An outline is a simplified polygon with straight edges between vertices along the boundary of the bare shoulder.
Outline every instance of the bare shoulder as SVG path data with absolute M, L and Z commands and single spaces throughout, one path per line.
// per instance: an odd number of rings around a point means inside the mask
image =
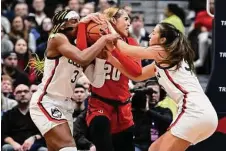
M 57 45 L 65 43 L 68 43 L 69 42 L 67 37 L 63 34 L 59 33 L 58 33 L 54 35 L 54 37 L 49 40 L 51 44 L 52 43 L 55 43 Z

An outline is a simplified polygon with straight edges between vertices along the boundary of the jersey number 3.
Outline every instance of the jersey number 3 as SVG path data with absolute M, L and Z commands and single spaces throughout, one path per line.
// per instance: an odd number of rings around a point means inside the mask
M 78 70 L 74 70 L 74 75 L 72 79 L 71 78 L 71 83 L 75 83 L 78 75 L 79 75 L 79 71 Z
M 105 70 L 105 79 L 109 80 L 118 81 L 119 81 L 121 73 L 118 69 L 109 64 L 105 64 L 104 68 Z

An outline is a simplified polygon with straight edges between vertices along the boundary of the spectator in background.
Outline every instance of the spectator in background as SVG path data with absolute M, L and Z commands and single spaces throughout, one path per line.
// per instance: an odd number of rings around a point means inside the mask
M 136 89 L 133 90 L 135 93 L 132 100 L 133 113 L 135 124 L 135 151 L 144 151 L 148 150 L 149 145 L 153 142 L 164 133 L 165 133 L 173 118 L 172 112 L 171 111 L 167 105 L 163 107 L 159 105 L 164 99 L 166 95 L 166 93 L 162 88 L 161 90 L 160 86 L 157 81 L 153 80 L 150 80 L 145 83 L 145 87 L 140 87 Z
M 151 94 L 147 94 L 148 108 L 149 108 L 148 111 L 152 119 L 152 125 L 153 127 L 153 122 L 156 127 L 159 133 L 159 137 L 160 136 L 166 132 L 168 127 L 169 127 L 173 119 L 173 113 L 176 113 L 176 105 L 173 100 L 167 100 L 165 99 L 166 95 L 166 93 L 161 87 L 156 80 L 150 80 L 146 82 L 145 86 L 146 88 L 154 90 L 154 93 Z M 170 103 L 167 102 L 172 102 Z
M 28 85 L 20 84 L 15 89 L 14 93 L 16 101 L 18 102 L 18 106 L 14 107 L 13 109 L 8 111 L 3 115 L 2 120 L 2 140 L 3 138 L 5 144 L 3 145 L 2 150 L 5 151 L 11 151 L 16 150 L 25 151 L 29 150 L 30 151 L 46 151 L 47 149 L 43 147 L 45 145 L 39 131 L 38 130 L 31 119 L 28 107 L 29 107 L 29 103 L 31 98 L 31 96 Z
M 88 15 L 89 13 L 90 15 L 90 10 L 86 8 L 82 8 L 80 12 L 80 17 L 82 18 Z
M 144 47 L 147 47 L 149 42 L 149 34 L 144 28 L 144 19 L 142 15 L 141 14 L 137 14 L 133 16 L 132 15 L 131 25 L 129 29 L 129 32 L 132 37 L 136 39 L 139 44 Z
M 33 6 L 34 11 L 35 15 L 35 19 L 38 25 L 41 25 L 42 20 L 47 17 L 46 16 L 46 15 L 44 11 L 45 5 L 45 1 L 43 0 L 33 0 L 32 6 Z
M 89 13 L 95 13 L 95 3 L 93 2 L 88 2 L 90 3 L 85 3 L 83 6 L 83 8 L 87 9 L 91 12 Z
M 25 17 L 24 21 L 25 23 L 25 27 L 27 31 L 28 29 L 28 32 L 33 34 L 35 38 L 36 41 L 40 36 L 40 34 L 38 30 L 37 29 L 38 25 L 35 19 L 35 15 L 32 13 L 28 13 L 30 14 L 26 17 Z
M 98 8 L 100 13 L 101 11 L 101 13 L 106 9 L 111 7 L 109 3 L 108 4 L 108 0 L 99 0 L 99 3 Z
M 77 84 L 76 85 L 74 91 L 74 93 L 72 97 L 72 100 L 75 101 L 76 104 L 75 109 L 73 115 L 74 120 L 76 120 L 77 116 L 82 112 L 85 110 L 85 99 L 87 98 L 86 93 L 86 89 L 83 85 Z
M 198 38 L 198 50 L 199 58 L 194 63 L 194 65 L 196 68 L 201 67 L 203 66 L 206 59 L 207 53 L 208 55 L 208 50 L 210 46 L 211 42 L 211 39 L 208 37 L 211 35 L 213 22 L 213 18 L 210 16 L 208 14 L 206 10 L 205 10 L 198 12 L 196 17 L 195 19 L 194 28 L 199 31 Z
M 140 14 L 135 14 L 134 16 L 133 14 L 131 21 L 131 25 L 129 29 L 129 32 L 132 37 L 136 39 L 139 44 L 140 45 L 146 47 L 148 47 L 149 43 L 149 34 L 144 28 L 144 19 L 142 15 Z M 140 62 L 142 62 L 142 66 L 145 66 L 152 63 L 152 60 L 146 59 L 144 59 Z
M 1 87 L 1 91 L 5 97 L 9 98 L 14 99 L 13 90 L 13 81 L 11 77 L 7 75 L 2 75 L 1 80 L 2 78 Z
M 84 111 L 78 116 L 76 120 L 73 124 L 74 127 L 73 132 L 74 136 L 73 136 L 75 140 L 77 147 L 79 150 L 83 150 L 96 151 L 96 147 L 94 145 L 89 139 L 88 127 L 86 123 L 86 110 Z
M 9 33 L 11 29 L 11 25 L 8 19 L 9 18 L 4 17 L 6 16 L 1 16 L 1 25 L 5 30 L 5 34 L 8 34 Z
M 68 3 L 68 7 L 67 5 L 68 9 L 76 11 L 78 14 L 80 10 L 80 5 L 79 0 L 69 0 Z
M 32 84 L 30 87 L 30 93 L 32 94 L 37 91 L 38 87 L 38 85 L 36 84 Z
M 8 35 L 6 33 L 5 29 L 1 24 L 1 54 L 2 54 L 6 52 L 12 52 L 13 50 L 13 43 L 8 39 Z
M 132 14 L 132 6 L 130 4 L 126 4 L 128 5 L 125 5 L 122 7 L 127 13 L 131 18 Z
M 17 16 L 13 19 L 12 24 L 11 33 L 10 31 L 9 35 L 10 40 L 14 43 L 19 39 L 22 38 L 26 40 L 27 42 L 28 40 L 28 46 L 30 50 L 31 48 L 32 52 L 35 52 L 36 48 L 36 43 L 34 35 L 28 32 L 30 31 L 26 30 L 24 20 L 22 17 L 18 16 Z
M 15 100 L 11 99 L 14 98 L 13 93 L 13 82 L 11 77 L 10 79 L 10 77 L 6 75 L 2 75 L 1 80 L 2 78 L 1 83 L 1 93 L 2 91 L 1 96 L 1 112 L 3 113 L 9 110 L 10 110 L 18 104 Z
M 5 52 L 2 56 L 3 60 L 2 71 L 2 75 L 4 74 L 10 76 L 13 80 L 13 87 L 17 86 L 19 84 L 24 84 L 29 85 L 30 82 L 29 81 L 27 74 L 19 69 L 17 66 L 18 65 L 18 61 L 16 53 L 12 52 Z
M 177 28 L 177 29 L 183 33 L 185 33 L 185 29 L 184 25 L 185 21 L 185 15 L 184 11 L 180 8 L 179 8 L 177 4 L 168 4 L 167 8 L 165 10 L 164 15 L 167 17 L 162 21 L 173 25 Z
M 37 48 L 36 53 L 39 57 L 42 60 L 44 57 L 45 52 L 47 45 L 48 37 L 50 32 L 51 32 L 53 25 L 51 19 L 47 17 L 48 18 L 44 18 L 41 24 L 40 29 L 40 36 L 38 40 L 37 41 Z
M 28 7 L 27 3 L 23 2 L 20 2 L 16 4 L 14 8 L 15 16 L 17 16 L 26 17 L 28 14 Z
M 32 57 L 31 51 L 28 49 L 27 42 L 23 39 L 21 38 L 16 41 L 14 50 L 17 55 L 18 63 L 18 65 L 17 65 L 21 70 L 25 71 L 28 75 L 28 76 L 30 83 L 34 83 L 37 78 L 33 69 L 31 68 L 26 68 L 28 64 L 29 61 Z

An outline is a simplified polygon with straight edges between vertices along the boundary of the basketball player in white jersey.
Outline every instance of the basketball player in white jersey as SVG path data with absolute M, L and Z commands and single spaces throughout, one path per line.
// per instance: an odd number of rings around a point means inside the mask
M 145 59 L 155 59 L 155 62 L 143 68 L 141 76 L 135 77 L 129 75 L 117 59 L 115 58 L 108 52 L 109 59 L 108 60 L 124 74 L 133 80 L 138 81 L 142 81 L 150 78 L 156 76 L 160 85 L 164 88 L 167 93 L 178 105 L 178 111 L 176 119 L 172 123 L 167 132 L 150 146 L 149 151 L 185 151 L 191 144 L 195 144 L 206 139 L 212 135 L 217 128 L 218 120 L 217 115 L 210 101 L 203 91 L 195 74 L 193 71 L 194 67 L 193 63 L 194 51 L 191 49 L 187 40 L 182 33 L 173 26 L 167 23 L 159 23 L 154 29 L 150 37 L 150 47 L 146 48 L 131 46 L 125 43 L 121 40 L 118 40 L 116 46 L 120 51 L 134 57 Z M 112 33 L 116 32 L 110 27 Z M 155 45 L 160 45 L 163 47 L 157 46 L 152 46 Z
M 47 46 L 46 56 L 44 64 L 44 70 L 42 82 L 38 87 L 37 93 L 34 93 L 30 104 L 30 111 L 31 117 L 34 122 L 44 137 L 46 141 L 49 151 L 77 151 L 76 146 L 72 134 L 73 121 L 72 116 L 75 106 L 74 102 L 70 99 L 73 93 L 77 79 L 78 79 L 83 71 L 83 67 L 87 66 L 102 50 L 105 46 L 107 42 L 113 42 L 117 37 L 117 35 L 109 35 L 103 36 L 94 44 L 90 47 L 82 51 L 72 44 L 76 38 L 77 29 L 78 23 L 87 23 L 91 20 L 101 24 L 101 21 L 98 14 L 91 14 L 79 21 L 79 15 L 75 11 L 67 10 L 55 13 L 53 20 L 54 26 L 50 35 Z M 95 64 L 98 64 L 97 59 Z

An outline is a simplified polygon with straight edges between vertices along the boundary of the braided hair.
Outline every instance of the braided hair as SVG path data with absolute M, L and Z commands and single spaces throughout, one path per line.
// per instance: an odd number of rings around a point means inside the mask
M 53 25 L 54 25 L 50 33 L 50 35 L 53 34 L 55 34 L 59 32 L 61 27 L 65 24 L 65 22 L 69 20 L 70 18 L 71 17 L 73 18 L 73 16 L 68 17 L 66 16 L 71 12 L 73 11 L 71 10 L 63 10 L 61 11 L 60 11 L 56 13 L 55 14 L 52 19 Z M 37 54 L 32 54 L 33 57 L 30 59 L 27 65 L 26 69 L 29 68 L 33 70 L 35 74 L 39 76 L 40 75 L 44 73 L 44 59 L 42 60 L 40 60 Z M 79 19 L 79 17 L 80 16 L 75 16 L 78 17 L 77 19 Z M 77 15 L 77 13 L 73 14 L 74 15 L 76 14 Z
M 50 34 L 54 34 L 58 32 L 60 28 L 65 22 L 66 21 L 68 20 L 64 18 L 66 17 L 65 16 L 72 10 L 64 10 L 56 12 L 52 19 L 53 25 L 54 25 L 52 29 Z

